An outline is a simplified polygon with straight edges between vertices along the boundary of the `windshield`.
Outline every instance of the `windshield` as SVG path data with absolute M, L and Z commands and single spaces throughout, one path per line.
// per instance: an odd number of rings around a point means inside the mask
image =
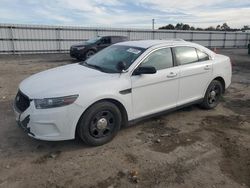
M 88 59 L 82 64 L 84 65 L 92 67 L 108 73 L 120 73 L 121 71 L 117 69 L 117 64 L 123 61 L 126 65 L 125 70 L 129 68 L 132 63 L 146 50 L 142 48 L 141 48 L 126 46 L 117 45 L 113 45 L 109 47 L 104 49 Z
M 95 43 L 102 38 L 100 37 L 96 37 L 98 38 L 93 38 L 86 41 L 86 43 L 90 44 L 94 44 Z

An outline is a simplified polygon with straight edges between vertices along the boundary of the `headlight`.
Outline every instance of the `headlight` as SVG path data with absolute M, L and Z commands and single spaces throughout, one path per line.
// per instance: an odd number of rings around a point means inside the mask
M 34 99 L 35 106 L 37 109 L 41 109 L 52 108 L 65 106 L 71 104 L 77 99 L 79 95 L 70 95 L 72 96 L 68 96 L 53 98 L 38 99 Z
M 81 50 L 85 48 L 84 46 L 80 47 L 77 47 L 77 50 Z

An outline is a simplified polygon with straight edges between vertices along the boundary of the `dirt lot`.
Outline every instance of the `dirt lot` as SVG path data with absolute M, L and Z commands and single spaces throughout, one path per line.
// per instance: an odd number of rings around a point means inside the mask
M 233 82 L 223 98 L 221 103 L 215 110 L 207 111 L 194 106 L 140 123 L 132 127 L 121 130 L 114 140 L 110 143 L 100 147 L 88 147 L 78 140 L 58 142 L 48 142 L 35 140 L 27 136 L 16 124 L 11 106 L 16 93 L 19 82 L 31 74 L 54 67 L 75 62 L 66 55 L 0 56 L 0 187 L 91 187 L 95 188 L 130 187 L 169 187 L 194 188 L 209 187 L 213 188 L 220 187 L 231 188 L 250 187 L 250 58 L 247 54 L 247 50 L 234 49 L 236 50 L 219 50 L 219 52 L 231 56 L 233 63 Z

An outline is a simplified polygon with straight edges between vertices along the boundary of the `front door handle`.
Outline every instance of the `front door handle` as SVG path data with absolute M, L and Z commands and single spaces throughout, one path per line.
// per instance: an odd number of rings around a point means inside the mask
M 167 75 L 168 78 L 172 78 L 177 76 L 177 73 L 171 72 Z
M 204 68 L 204 70 L 210 70 L 211 69 L 209 65 L 206 65 Z

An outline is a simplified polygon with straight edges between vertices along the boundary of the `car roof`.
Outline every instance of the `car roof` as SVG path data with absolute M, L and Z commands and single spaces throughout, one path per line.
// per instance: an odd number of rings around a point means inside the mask
M 182 44 L 187 44 L 189 43 L 181 39 L 171 39 L 167 40 L 143 40 L 129 41 L 121 42 L 114 45 L 134 46 L 133 47 L 145 48 L 145 49 L 155 46 L 161 45 L 165 45 Z
M 167 40 L 146 40 L 128 41 L 122 42 L 114 44 L 115 45 L 129 46 L 134 47 L 147 49 L 152 48 L 156 48 L 166 46 L 188 46 L 193 47 L 205 52 L 211 56 L 212 57 L 216 56 L 215 55 L 215 53 L 209 49 L 203 46 L 196 43 L 188 42 L 182 39 L 169 39 Z
M 106 37 L 119 38 L 127 38 L 127 36 L 123 36 L 113 35 L 105 35 L 103 36 L 97 36 L 100 37 Z

